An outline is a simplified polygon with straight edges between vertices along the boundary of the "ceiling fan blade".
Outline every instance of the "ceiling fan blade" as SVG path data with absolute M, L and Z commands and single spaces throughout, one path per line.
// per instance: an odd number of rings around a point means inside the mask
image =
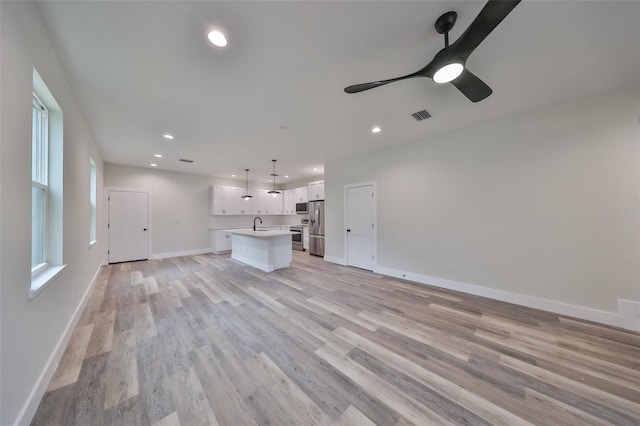
M 390 79 L 359 84 L 349 86 L 344 89 L 345 92 L 350 94 L 357 93 L 377 87 L 385 85 L 393 82 L 411 78 L 421 76 L 417 73 L 412 73 L 412 74 Z
M 478 46 L 500 23 L 518 4 L 522 0 L 489 0 L 478 15 L 465 31 L 452 45 L 457 55 L 465 60 Z
M 450 83 L 460 90 L 467 98 L 473 102 L 478 102 L 488 97 L 492 93 L 492 89 L 476 76 L 465 68 L 461 75 Z

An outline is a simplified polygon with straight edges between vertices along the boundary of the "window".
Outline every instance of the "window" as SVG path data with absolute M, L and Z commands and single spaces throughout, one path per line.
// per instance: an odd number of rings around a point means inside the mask
M 64 269 L 63 260 L 63 118 L 62 111 L 37 71 L 33 69 L 31 170 L 32 174 L 31 201 L 31 284 L 29 296 L 34 297 Z
M 31 258 L 31 271 L 35 272 L 46 266 L 46 245 L 48 174 L 48 110 L 34 93 L 33 98 L 32 121 L 32 232 L 31 245 L 32 249 Z
M 90 203 L 90 236 L 89 240 L 90 245 L 94 245 L 97 240 L 97 176 L 96 165 L 93 159 L 90 157 L 90 193 L 89 197 Z

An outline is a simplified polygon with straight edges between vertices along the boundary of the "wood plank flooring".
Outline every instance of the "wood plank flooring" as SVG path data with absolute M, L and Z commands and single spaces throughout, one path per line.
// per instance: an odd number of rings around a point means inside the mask
M 449 424 L 546 425 L 640 425 L 640 335 L 626 331 L 482 298 L 420 285 L 330 263 L 296 251 L 291 268 L 265 273 L 230 259 L 229 255 L 203 255 L 111 265 L 104 267 L 55 374 L 31 424 L 36 425 L 120 425 L 188 426 L 209 425 L 445 425 Z

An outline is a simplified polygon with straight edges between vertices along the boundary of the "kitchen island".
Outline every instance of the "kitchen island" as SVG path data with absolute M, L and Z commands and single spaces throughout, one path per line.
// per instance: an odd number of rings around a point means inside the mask
M 232 258 L 243 263 L 253 266 L 266 272 L 270 272 L 279 269 L 289 267 L 292 257 L 292 232 L 288 231 L 274 230 L 248 230 L 241 229 L 231 231 L 232 235 Z

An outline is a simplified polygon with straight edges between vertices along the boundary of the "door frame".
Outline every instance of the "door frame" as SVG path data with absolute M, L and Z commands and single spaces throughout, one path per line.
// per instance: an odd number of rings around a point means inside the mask
M 373 213 L 374 228 L 373 237 L 373 251 L 374 255 L 372 272 L 373 271 L 377 270 L 378 266 L 377 235 L 378 231 L 377 216 L 377 200 L 378 194 L 376 181 L 366 181 L 368 182 L 363 182 L 344 185 L 344 203 L 343 238 L 344 261 L 346 266 L 349 266 L 348 251 L 348 240 L 346 231 L 348 224 L 348 190 L 351 188 L 366 186 L 371 186 L 374 194 Z
M 106 244 L 104 249 L 102 266 L 105 266 L 109 264 L 109 258 L 108 253 L 110 245 L 109 238 L 109 226 L 108 228 L 109 220 L 109 191 L 134 192 L 146 193 L 148 202 L 147 217 L 148 228 L 147 249 L 148 257 L 150 260 L 152 255 L 151 250 L 152 244 L 153 226 L 151 225 L 152 211 L 152 195 L 150 190 L 143 189 L 116 187 L 104 187 L 103 196 L 103 200 L 106 210 L 104 217 L 103 227 L 106 237 Z

